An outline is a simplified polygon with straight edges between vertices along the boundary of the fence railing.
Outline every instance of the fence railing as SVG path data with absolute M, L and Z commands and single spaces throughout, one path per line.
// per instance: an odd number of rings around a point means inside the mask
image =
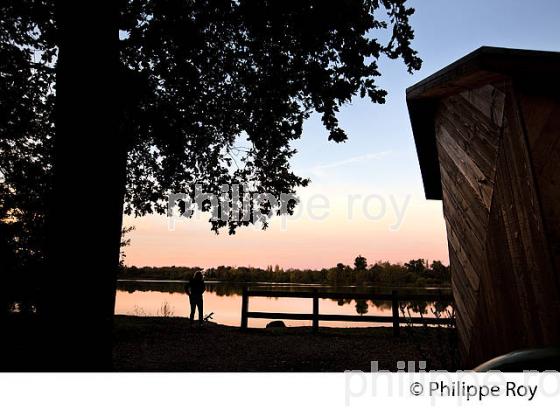
M 416 324 L 448 325 L 453 323 L 453 318 L 429 317 L 416 317 L 400 318 L 400 301 L 409 301 L 452 302 L 453 298 L 450 292 L 438 292 L 427 294 L 400 294 L 398 290 L 393 290 L 389 293 L 370 293 L 326 292 L 315 289 L 308 291 L 298 291 L 264 290 L 243 288 L 241 314 L 241 329 L 248 329 L 248 318 L 274 319 L 307 320 L 312 321 L 312 328 L 314 332 L 318 331 L 320 321 L 370 322 L 375 323 L 392 323 L 394 335 L 398 336 L 401 322 Z M 319 299 L 345 299 L 391 301 L 391 316 L 369 315 L 353 315 L 319 314 Z M 249 297 L 300 298 L 308 298 L 313 299 L 312 308 L 312 313 L 257 312 L 249 310 Z

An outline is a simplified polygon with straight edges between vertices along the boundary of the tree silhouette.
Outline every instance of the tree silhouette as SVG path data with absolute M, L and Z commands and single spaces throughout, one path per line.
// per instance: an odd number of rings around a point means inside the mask
M 0 9 L 0 247 L 0 280 L 2 284 L 0 294 L 0 317 L 8 306 L 15 302 L 26 305 L 30 303 L 37 266 L 45 261 L 45 199 L 52 184 L 53 122 L 54 96 L 51 88 L 55 76 L 52 60 L 54 50 L 47 37 L 36 33 L 52 31 L 52 5 L 40 1 L 3 3 Z
M 361 315 L 367 314 L 368 313 L 369 307 L 367 302 L 368 301 L 359 299 L 360 300 L 356 300 L 356 312 Z
M 424 259 L 419 259 L 415 260 L 411 260 L 403 265 L 407 268 L 409 272 L 419 273 L 423 273 L 427 270 L 426 264 Z
M 69 369 L 79 366 L 75 356 L 87 354 L 81 368 L 106 368 L 110 361 L 110 337 L 123 210 L 135 215 L 166 211 L 165 200 L 169 192 L 191 193 L 196 182 L 207 192 L 219 194 L 222 184 L 248 183 L 255 192 L 291 193 L 309 181 L 291 172 L 289 162 L 295 151 L 290 144 L 301 137 L 303 121 L 314 111 L 319 113 L 332 141 L 341 142 L 348 138 L 337 122 L 338 108 L 355 96 L 368 97 L 373 103 L 384 103 L 386 92 L 376 86 L 379 57 L 401 58 L 410 72 L 420 67 L 420 60 L 409 44 L 413 36 L 408 17 L 413 13 L 404 0 L 348 0 L 226 1 L 138 0 L 69 2 L 45 0 L 23 0 L 2 8 L 1 76 L 12 76 L 0 88 L 8 113 L 18 120 L 1 128 L 3 186 L 34 160 L 48 183 L 43 184 L 47 206 L 40 210 L 46 216 L 44 249 L 52 275 L 42 285 L 41 312 L 51 330 L 44 343 L 53 350 L 51 366 Z M 270 203 L 259 204 L 266 217 L 247 220 L 211 221 L 213 229 L 227 228 L 231 234 L 240 226 L 260 222 L 265 228 L 270 215 L 293 211 L 293 202 L 284 210 L 272 208 Z M 10 188 L 18 193 L 36 185 L 31 175 Z M 70 291 L 77 282 L 90 290 L 78 298 Z M 8 166 L 3 153 L 19 156 L 23 163 Z M 77 221 L 85 221 L 80 241 L 73 240 Z M 377 39 L 380 30 L 388 31 L 386 43 Z M 78 275 L 73 269 L 85 260 L 87 264 Z
M 356 257 L 355 260 L 354 264 L 355 270 L 366 270 L 367 268 L 367 259 L 364 257 L 360 255 Z

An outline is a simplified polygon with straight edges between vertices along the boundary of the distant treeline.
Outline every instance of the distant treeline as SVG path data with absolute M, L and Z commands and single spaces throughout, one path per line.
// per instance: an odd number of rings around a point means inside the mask
M 404 264 L 395 264 L 387 262 L 378 262 L 369 266 L 365 257 L 357 256 L 353 267 L 340 263 L 336 266 L 328 269 L 313 270 L 309 269 L 282 269 L 278 265 L 265 268 L 220 266 L 205 270 L 205 279 L 229 282 L 278 282 L 289 283 L 347 285 L 378 284 L 416 286 L 421 287 L 433 285 L 448 285 L 450 281 L 449 268 L 438 261 L 433 261 L 430 265 L 423 259 L 412 260 Z M 137 267 L 123 267 L 119 277 L 123 279 L 187 280 L 191 278 L 194 272 L 202 268 L 196 267 Z

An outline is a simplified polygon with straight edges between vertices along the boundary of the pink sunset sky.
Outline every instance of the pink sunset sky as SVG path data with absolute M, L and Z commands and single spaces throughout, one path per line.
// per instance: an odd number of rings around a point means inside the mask
M 200 266 L 205 268 L 222 265 L 264 267 L 277 264 L 285 268 L 318 268 L 335 266 L 338 261 L 350 265 L 358 254 L 365 256 L 371 264 L 379 259 L 395 262 L 405 262 L 415 257 L 448 262 L 445 228 L 440 202 L 424 200 L 420 191 L 414 194 L 380 192 L 374 190 L 375 186 L 357 185 L 348 190 L 348 186 L 333 183 L 332 187 L 314 184 L 300 192 L 301 204 L 293 217 L 274 217 L 266 231 L 256 227 L 241 228 L 234 236 L 223 232 L 217 235 L 210 231 L 208 222 L 209 214 L 196 212 L 192 219 L 182 218 L 174 222 L 174 230 L 169 229 L 170 221 L 166 216 L 154 215 L 137 219 L 126 217 L 125 224 L 137 227 L 131 235 L 132 245 L 126 249 L 126 264 L 140 266 Z

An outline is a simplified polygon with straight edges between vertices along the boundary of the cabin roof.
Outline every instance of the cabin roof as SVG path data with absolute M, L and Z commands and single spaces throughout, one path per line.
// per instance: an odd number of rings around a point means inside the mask
M 424 186 L 425 195 L 427 199 L 442 199 L 441 179 L 437 153 L 434 122 L 438 101 L 442 98 L 506 78 L 558 78 L 560 71 L 560 53 L 539 51 L 489 47 L 484 46 L 474 51 L 412 86 L 406 90 L 406 98 Z

